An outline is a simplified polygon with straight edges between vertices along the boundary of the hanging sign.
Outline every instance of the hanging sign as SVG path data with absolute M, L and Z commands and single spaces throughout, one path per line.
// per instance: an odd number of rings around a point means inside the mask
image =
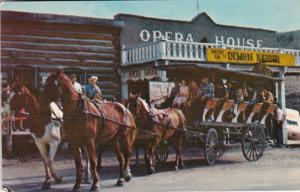
M 219 49 L 221 48 L 208 48 L 207 51 L 207 60 L 210 62 L 230 63 L 249 64 L 266 63 L 267 65 L 278 66 L 294 66 L 295 64 L 295 56 L 287 54 L 274 53 L 264 52 L 255 51 L 243 50 Z
M 149 80 L 155 78 L 153 77 L 158 77 L 159 75 L 157 70 L 150 68 L 149 69 L 137 70 L 133 71 L 129 71 L 128 81 L 129 80 L 135 81 L 147 79 Z
M 171 90 L 175 87 L 175 83 L 173 82 L 165 82 L 149 81 L 149 96 L 151 105 L 158 105 L 166 101 L 167 97 L 169 97 L 171 93 Z

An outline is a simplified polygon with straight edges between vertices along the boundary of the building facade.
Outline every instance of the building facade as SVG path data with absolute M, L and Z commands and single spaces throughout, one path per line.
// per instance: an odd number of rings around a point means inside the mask
M 103 93 L 104 97 L 109 99 L 120 96 L 119 79 L 117 73 L 117 69 L 120 65 L 120 32 L 123 26 L 123 22 L 114 20 L 93 18 L 47 14 L 29 13 L 9 11 L 1 11 L 1 71 L 3 83 L 9 83 L 18 80 L 32 89 L 40 88 L 49 74 L 59 68 L 64 70 L 67 74 L 73 73 L 77 75 L 79 82 L 83 85 L 87 83 L 87 79 L 92 75 L 96 75 L 99 79 L 99 85 Z

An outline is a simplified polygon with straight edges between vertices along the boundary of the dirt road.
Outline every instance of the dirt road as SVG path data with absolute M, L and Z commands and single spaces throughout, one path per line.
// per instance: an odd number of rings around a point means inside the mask
M 217 161 L 216 165 L 209 167 L 206 165 L 201 157 L 189 158 L 185 151 L 186 163 L 186 168 L 177 172 L 173 170 L 172 162 L 173 156 L 171 156 L 170 161 L 164 166 L 158 168 L 158 173 L 148 176 L 145 172 L 143 164 L 138 167 L 133 169 L 134 178 L 130 183 L 126 183 L 124 188 L 114 187 L 118 174 L 117 161 L 111 153 L 106 154 L 104 162 L 104 169 L 101 177 L 102 181 L 102 191 L 128 191 L 132 192 L 139 191 L 167 191 L 224 190 L 300 190 L 300 148 L 268 148 L 265 152 L 263 158 L 256 162 L 251 163 L 246 161 L 240 150 L 232 150 L 228 152 Z M 4 160 L 4 183 L 10 185 L 17 191 L 41 191 L 40 186 L 44 179 L 44 175 L 42 162 L 38 159 L 28 159 L 24 162 L 17 160 Z M 53 185 L 51 191 L 70 191 L 75 181 L 74 175 L 74 164 L 70 157 L 65 157 L 60 154 L 55 164 L 60 174 L 64 176 L 64 180 L 62 184 L 58 185 Z M 88 191 L 90 185 L 83 185 L 83 191 Z

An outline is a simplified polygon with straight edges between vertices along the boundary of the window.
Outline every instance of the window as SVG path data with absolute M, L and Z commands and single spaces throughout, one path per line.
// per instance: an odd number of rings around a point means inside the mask
M 298 125 L 297 121 L 287 120 L 287 124 L 290 125 L 294 126 L 298 126 Z

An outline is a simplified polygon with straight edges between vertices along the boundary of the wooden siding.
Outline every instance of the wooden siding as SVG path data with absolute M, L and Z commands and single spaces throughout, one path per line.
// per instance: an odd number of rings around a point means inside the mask
M 120 84 L 118 75 L 116 69 L 120 64 L 120 24 L 118 23 L 117 27 L 113 24 L 114 20 L 108 20 L 80 17 L 44 14 L 26 13 L 5 11 L 1 13 L 1 62 L 4 67 L 19 65 L 38 66 L 42 72 L 42 66 L 48 67 L 58 66 L 87 69 L 90 67 L 96 68 L 91 72 L 99 77 L 99 84 L 105 97 L 115 97 L 120 95 Z M 91 70 L 86 70 L 88 77 Z

